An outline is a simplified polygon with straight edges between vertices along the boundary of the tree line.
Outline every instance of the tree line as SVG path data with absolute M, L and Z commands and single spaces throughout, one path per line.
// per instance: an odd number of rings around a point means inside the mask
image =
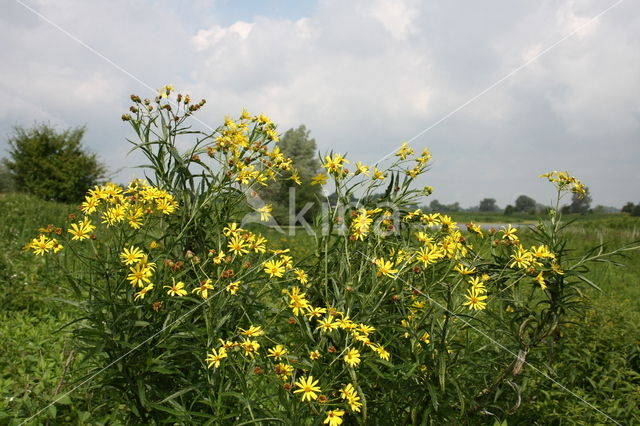
M 97 184 L 104 182 L 107 176 L 107 168 L 97 155 L 88 151 L 82 142 L 86 132 L 85 126 L 58 131 L 47 123 L 36 124 L 29 128 L 16 126 L 8 137 L 8 157 L 0 161 L 0 192 L 16 191 L 32 194 L 44 199 L 70 203 L 80 202 L 87 190 Z M 265 202 L 273 204 L 273 214 L 279 224 L 287 224 L 292 210 L 303 215 L 308 221 L 313 217 L 322 203 L 335 201 L 335 193 L 325 197 L 320 185 L 312 185 L 311 179 L 322 171 L 318 157 L 316 142 L 305 125 L 285 131 L 280 140 L 280 150 L 286 156 L 292 158 L 297 174 L 289 173 L 289 180 L 276 183 L 261 189 L 259 193 Z M 547 207 L 526 195 L 521 195 L 503 209 L 498 206 L 495 198 L 483 198 L 477 206 L 464 209 L 459 202 L 444 204 L 435 199 L 422 208 L 427 211 L 448 212 L 476 211 L 509 215 L 516 214 L 533 214 L 543 212 Z M 618 210 L 610 207 L 598 206 L 591 208 L 592 199 L 587 189 L 586 197 L 581 198 L 574 194 L 570 203 L 563 207 L 563 213 L 585 214 L 590 213 L 610 213 Z M 620 211 L 635 216 L 640 216 L 640 203 L 627 202 Z M 290 192 L 295 187 L 295 193 Z

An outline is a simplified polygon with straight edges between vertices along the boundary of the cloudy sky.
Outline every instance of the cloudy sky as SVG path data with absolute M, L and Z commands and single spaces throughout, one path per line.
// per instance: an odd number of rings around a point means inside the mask
M 0 152 L 6 154 L 6 139 L 14 125 L 29 126 L 35 122 L 48 122 L 60 128 L 87 125 L 86 145 L 101 156 L 122 183 L 140 172 L 133 168 L 141 159 L 127 154 L 132 133 L 119 117 L 128 107 L 130 93 L 153 97 L 152 90 L 170 82 L 179 90 L 209 100 L 199 119 L 215 128 L 229 112 L 236 116 L 243 108 L 272 117 L 282 131 L 305 123 L 323 153 L 332 149 L 371 165 L 407 140 L 417 148 L 430 147 L 434 157 L 432 168 L 419 183 L 435 186 L 434 198 L 447 204 L 458 200 L 463 206 L 477 205 L 481 198 L 494 197 L 502 208 L 522 193 L 548 204 L 553 190 L 536 176 L 550 170 L 569 170 L 589 186 L 595 203 L 620 207 L 627 201 L 640 202 L 640 3 L 633 0 L 522 1 L 312 0 L 121 0 L 99 1 L 67 0 L 3 0 L 0 10 L 0 86 L 4 98 L 0 105 Z

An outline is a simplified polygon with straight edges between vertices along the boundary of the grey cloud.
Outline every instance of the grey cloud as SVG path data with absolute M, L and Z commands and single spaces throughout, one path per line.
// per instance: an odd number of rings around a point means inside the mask
M 263 112 L 279 123 L 281 131 L 305 123 L 322 150 L 349 152 L 351 157 L 371 164 L 429 126 L 608 6 L 599 2 L 510 2 L 497 0 L 465 3 L 375 0 L 346 2 L 321 0 L 306 18 L 245 15 L 239 28 L 219 18 L 224 2 L 149 3 L 120 0 L 109 4 L 74 1 L 56 3 L 34 2 L 32 6 L 154 88 L 168 83 L 209 100 L 200 118 L 214 128 L 227 113 L 238 114 L 244 106 L 254 113 Z M 551 188 L 536 176 L 551 169 L 568 169 L 589 184 L 596 203 L 620 206 L 627 200 L 640 201 L 640 175 L 638 171 L 640 122 L 640 55 L 640 5 L 625 1 L 588 28 L 558 46 L 416 140 L 414 147 L 430 146 L 435 158 L 431 171 L 419 182 L 436 186 L 435 199 L 471 205 L 486 197 L 495 197 L 502 207 L 524 192 L 543 202 L 550 200 Z M 35 119 L 51 121 L 61 126 L 88 124 L 87 143 L 115 168 L 136 164 L 140 159 L 123 156 L 130 146 L 123 139 L 131 134 L 119 119 L 132 92 L 152 96 L 144 87 L 19 6 L 10 2 L 0 21 L 0 38 L 5 46 L 1 85 L 7 101 L 0 105 L 0 132 L 5 133 L 13 123 L 28 125 Z M 118 174 L 122 182 L 135 172 L 129 169 Z

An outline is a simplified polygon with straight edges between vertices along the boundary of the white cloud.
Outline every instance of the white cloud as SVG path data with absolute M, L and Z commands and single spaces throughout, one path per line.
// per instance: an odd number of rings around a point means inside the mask
M 192 39 L 194 45 L 197 51 L 200 51 L 210 47 L 213 47 L 220 42 L 223 42 L 226 37 L 238 37 L 241 39 L 246 39 L 249 35 L 254 24 L 242 21 L 239 21 L 226 28 L 215 25 L 212 28 L 199 30 L 197 34 Z
M 636 53 L 640 45 L 639 5 L 624 1 L 591 25 L 583 26 L 606 6 L 597 1 L 514 3 L 490 1 L 459 6 L 452 2 L 319 0 L 313 13 L 303 17 L 245 16 L 226 24 L 217 18 L 217 2 L 167 4 L 117 0 L 108 4 L 78 1 L 33 3 L 33 7 L 153 88 L 168 83 L 209 101 L 199 117 L 214 128 L 226 113 L 238 114 L 243 107 L 270 115 L 284 129 L 306 123 L 322 150 L 334 149 L 371 163 L 450 113 L 567 34 L 584 28 L 414 141 L 416 146 L 431 145 L 436 162 L 424 182 L 436 185 L 436 197 L 444 202 L 477 203 L 482 197 L 495 197 L 503 206 L 525 192 L 544 202 L 546 187 L 536 182 L 536 176 L 547 169 L 570 169 L 591 185 L 596 202 L 619 205 L 627 199 L 640 200 L 640 189 L 623 185 L 624 179 L 640 179 L 636 164 L 640 157 L 637 136 L 640 132 L 640 60 Z M 28 125 L 35 119 L 52 121 L 62 126 L 88 125 L 87 142 L 115 167 L 134 162 L 122 157 L 129 147 L 123 139 L 131 134 L 118 118 L 127 107 L 129 93 L 151 96 L 139 83 L 15 3 L 0 19 L 0 39 L 5 47 L 1 84 L 6 99 L 0 106 L 0 130 L 6 131 L 13 123 Z
M 419 12 L 418 3 L 413 0 L 373 0 L 371 4 L 370 14 L 384 26 L 386 30 L 390 33 L 392 37 L 398 40 L 405 40 L 410 36 L 416 34 L 418 30 L 415 21 Z

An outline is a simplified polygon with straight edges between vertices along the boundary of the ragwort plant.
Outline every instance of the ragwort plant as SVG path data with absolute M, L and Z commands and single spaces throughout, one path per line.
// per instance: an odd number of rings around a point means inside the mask
M 427 170 L 431 156 L 427 149 L 418 155 L 405 143 L 387 168 L 369 167 L 357 162 L 352 169 L 344 155 L 332 153 L 323 158 L 324 172 L 312 180 L 322 186 L 331 179 L 338 195 L 337 204 L 327 203 L 314 225 L 315 253 L 304 259 L 294 259 L 286 249 L 272 249 L 261 234 L 242 228 L 241 219 L 251 212 L 268 221 L 272 206 L 255 204 L 256 187 L 278 179 L 283 171 L 296 182 L 292 162 L 278 150 L 276 126 L 264 115 L 243 114 L 212 131 L 193 130 L 187 122 L 204 105 L 165 86 L 154 101 L 132 96 L 131 114 L 122 115 L 138 136 L 133 148 L 144 153 L 149 161 L 146 180 L 135 180 L 127 187 L 110 184 L 95 187 L 65 227 L 48 227 L 26 246 L 38 255 L 56 255 L 84 313 L 73 328 L 77 344 L 93 367 L 87 384 L 113 406 L 123 404 L 123 417 L 132 422 L 203 424 L 249 424 L 266 423 L 339 425 L 343 422 L 375 424 L 418 424 L 468 421 L 477 416 L 504 418 L 517 409 L 522 399 L 517 380 L 526 367 L 542 369 L 553 342 L 561 338 L 566 314 L 585 305 L 578 286 L 591 283 L 584 275 L 588 262 L 605 260 L 619 251 L 591 253 L 577 260 L 568 250 L 558 206 L 563 193 L 584 191 L 584 185 L 564 172 L 545 175 L 557 186 L 558 204 L 533 231 L 537 243 L 526 247 L 519 238 L 520 229 L 484 230 L 471 222 L 463 232 L 449 216 L 409 208 L 432 188 L 414 188 L 416 178 Z M 177 146 L 187 137 L 196 142 L 182 153 Z

